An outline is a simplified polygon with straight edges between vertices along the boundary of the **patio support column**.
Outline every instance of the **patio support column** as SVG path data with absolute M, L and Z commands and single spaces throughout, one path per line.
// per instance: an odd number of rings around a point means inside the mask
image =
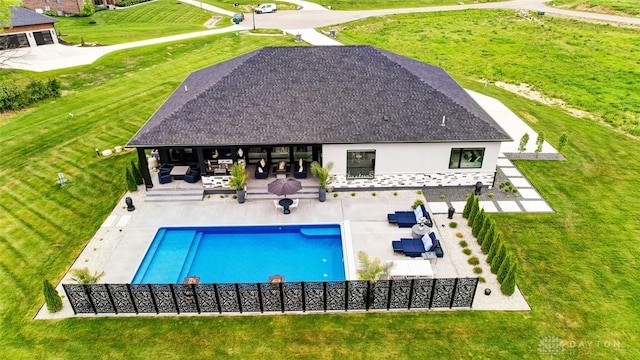
M 145 148 L 137 148 L 138 160 L 138 165 L 144 181 L 146 189 L 149 189 L 153 187 L 153 184 L 150 175 L 148 163 L 145 152 Z
M 197 147 L 196 150 L 196 154 L 198 162 L 198 165 L 201 173 L 204 174 L 204 170 L 206 169 L 205 158 L 204 160 L 203 150 L 201 147 Z

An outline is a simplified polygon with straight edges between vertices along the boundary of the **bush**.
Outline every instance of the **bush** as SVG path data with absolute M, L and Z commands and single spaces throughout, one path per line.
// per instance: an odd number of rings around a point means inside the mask
M 500 287 L 501 291 L 504 295 L 510 296 L 511 295 L 515 292 L 515 288 L 517 271 L 517 267 L 518 267 L 516 262 L 514 262 L 511 267 Z
M 483 271 L 481 267 L 477 266 L 473 268 L 473 272 L 476 274 L 481 274 Z
M 511 266 L 513 262 L 512 257 L 508 255 L 507 255 L 500 266 L 497 273 L 497 279 L 499 283 L 502 283 L 506 277 Z
M 490 218 L 489 218 L 488 214 L 485 214 L 483 223 L 481 228 L 476 238 L 479 245 L 480 245 L 484 242 L 485 238 L 490 226 L 491 222 Z
M 144 183 L 143 178 L 138 166 L 136 164 L 134 160 L 131 160 L 131 172 L 134 178 L 137 185 L 141 185 Z
M 354 193 L 353 191 L 350 195 L 353 197 L 357 196 L 356 195 L 355 191 Z
M 373 196 L 374 198 L 377 194 L 374 192 L 370 194 Z
M 470 248 L 464 248 L 462 252 L 466 255 L 471 255 L 472 251 Z
M 333 197 L 336 198 L 340 195 L 337 193 L 333 193 Z
M 474 256 L 468 259 L 468 263 L 471 265 L 478 265 L 480 262 L 478 258 Z
M 19 83 L 12 81 L 4 81 L 0 83 L 0 111 L 14 110 L 19 110 L 32 104 L 37 103 L 49 98 L 60 97 L 60 82 L 56 79 L 52 79 L 45 82 L 38 80 L 30 80 L 28 84 L 23 86 Z
M 449 223 L 449 227 L 452 228 L 457 228 L 458 224 L 457 222 L 453 222 L 453 221 Z
M 393 196 L 397 196 L 399 194 L 397 192 L 393 192 Z
M 126 7 L 149 1 L 151 0 L 123 0 L 125 1 L 120 1 L 115 4 L 118 7 Z
M 62 308 L 62 301 L 60 296 L 56 290 L 53 286 L 49 281 L 45 279 L 43 283 L 43 288 L 44 296 L 47 308 L 49 312 L 54 313 L 60 311 Z
M 464 248 L 468 247 L 468 243 L 465 240 L 461 240 L 459 243 L 460 246 Z
M 473 221 L 472 231 L 472 235 L 476 237 L 477 237 L 484 223 L 485 219 L 485 214 L 484 209 L 479 209 L 481 210 L 477 212 L 475 217 Z
M 127 190 L 130 191 L 136 191 L 137 189 L 137 185 L 134 177 L 129 168 L 127 168 L 126 171 L 126 178 Z
M 470 211 L 468 217 L 468 224 L 469 226 L 473 226 L 473 222 L 475 221 L 475 217 L 477 213 L 479 210 L 479 200 L 477 196 L 473 196 L 473 202 L 472 202 Z
M 487 256 L 487 263 L 492 264 L 493 257 L 496 255 L 499 249 L 502 244 L 502 240 L 500 236 L 501 235 L 498 235 L 494 237 L 494 238 L 488 253 Z
M 495 194 L 492 192 L 490 192 L 486 195 L 490 198 L 494 198 Z
M 105 275 L 105 272 L 103 271 L 99 273 L 96 270 L 92 275 L 89 270 L 86 266 L 85 268 L 79 269 L 71 269 L 72 280 L 73 280 L 80 284 L 90 284 L 97 283 L 101 277 Z
M 479 277 L 478 279 L 479 283 L 485 283 L 486 281 L 487 280 L 483 277 Z
M 488 254 L 490 251 L 491 247 L 498 237 L 498 233 L 497 232 L 495 223 L 491 220 L 489 229 L 481 245 L 481 249 L 484 254 Z
M 467 200 L 462 214 L 463 218 L 468 219 L 470 211 L 472 206 L 474 195 L 470 194 L 467 196 Z
M 412 209 L 415 209 L 421 205 L 424 205 L 424 201 L 420 199 L 416 199 L 418 200 L 415 200 L 412 206 Z
M 456 237 L 460 238 L 464 238 L 462 237 L 464 236 L 462 232 L 456 232 Z

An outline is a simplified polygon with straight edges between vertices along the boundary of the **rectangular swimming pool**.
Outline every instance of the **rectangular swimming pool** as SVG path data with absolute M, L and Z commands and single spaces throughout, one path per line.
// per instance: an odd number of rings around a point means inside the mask
M 182 283 L 186 277 L 195 276 L 203 283 L 230 283 L 267 282 L 270 275 L 282 275 L 285 281 L 332 281 L 345 280 L 341 230 L 339 223 L 318 225 L 231 226 L 209 227 L 164 227 L 159 229 L 131 283 Z

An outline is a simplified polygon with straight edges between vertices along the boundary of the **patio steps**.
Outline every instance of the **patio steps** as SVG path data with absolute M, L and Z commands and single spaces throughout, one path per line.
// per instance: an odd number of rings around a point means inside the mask
M 146 201 L 152 202 L 175 201 L 202 201 L 204 196 L 204 189 L 161 189 L 155 190 L 148 190 L 146 193 Z
M 248 187 L 247 192 L 247 199 L 277 199 L 282 198 L 282 196 L 278 196 L 268 192 L 267 187 Z M 307 199 L 311 198 L 318 199 L 318 186 L 303 186 L 301 190 L 292 195 L 288 195 L 287 197 L 292 198 L 296 198 L 298 199 L 303 198 Z

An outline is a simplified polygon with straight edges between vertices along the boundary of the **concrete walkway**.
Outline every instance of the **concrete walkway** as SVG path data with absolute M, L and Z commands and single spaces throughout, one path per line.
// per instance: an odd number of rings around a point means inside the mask
M 353 11 L 333 11 L 311 2 L 300 0 L 290 1 L 303 7 L 299 11 L 281 11 L 271 14 L 264 14 L 255 17 L 257 28 L 287 29 L 288 33 L 302 35 L 304 41 L 314 45 L 338 45 L 333 39 L 323 39 L 315 33 L 314 28 L 328 26 L 371 17 L 405 13 L 451 11 L 467 9 L 518 9 L 544 12 L 550 14 L 583 19 L 624 24 L 640 25 L 640 18 L 632 18 L 559 9 L 544 5 L 545 0 L 517 0 L 504 2 L 416 8 Z M 48 45 L 31 48 L 0 52 L 0 67 L 28 70 L 39 72 L 90 64 L 110 52 L 137 47 L 241 30 L 254 28 L 253 16 L 247 16 L 242 24 L 225 28 L 171 36 L 123 44 L 100 47 L 81 47 L 57 45 Z M 234 12 L 193 0 L 179 0 L 185 3 L 216 13 L 232 16 Z

